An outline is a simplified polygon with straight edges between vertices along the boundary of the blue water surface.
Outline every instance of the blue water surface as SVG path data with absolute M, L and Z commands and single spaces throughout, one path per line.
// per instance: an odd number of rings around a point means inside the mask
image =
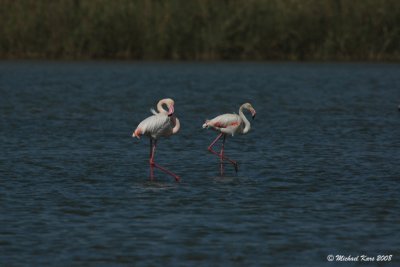
M 400 64 L 241 63 L 147 63 L 113 62 L 9 62 L 0 62 L 0 266 L 400 266 L 400 111 Z M 176 172 L 181 178 L 180 184 L 158 170 L 154 181 L 149 180 L 149 142 L 145 136 L 139 140 L 130 137 L 138 123 L 151 114 L 149 109 L 165 96 L 175 99 L 175 112 L 181 123 L 181 131 L 171 138 L 159 140 L 156 158 L 158 163 Z M 225 154 L 239 162 L 238 174 L 227 164 L 224 178 L 219 176 L 219 159 L 207 152 L 207 147 L 218 133 L 201 128 L 204 121 L 223 113 L 238 112 L 239 105 L 250 101 L 258 112 L 249 134 L 226 139 Z M 392 255 L 390 263 L 328 262 L 327 255 Z

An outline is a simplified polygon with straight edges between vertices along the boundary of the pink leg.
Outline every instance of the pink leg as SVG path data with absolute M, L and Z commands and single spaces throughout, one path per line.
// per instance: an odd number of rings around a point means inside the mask
M 153 181 L 154 179 L 154 167 L 151 163 L 153 160 L 153 140 L 150 136 L 150 154 L 149 158 L 150 166 L 150 180 Z
M 226 136 L 224 134 L 223 142 L 221 147 L 220 156 L 220 175 L 223 176 L 224 174 L 224 167 L 223 163 L 224 151 L 224 145 Z
M 159 165 L 154 161 L 155 153 L 157 142 L 157 140 L 154 140 L 154 144 L 152 150 L 152 157 L 150 158 L 150 162 L 151 168 L 153 167 L 157 168 L 166 173 L 174 177 L 176 181 L 178 181 L 180 180 L 179 176 L 178 176 L 172 172 Z
M 226 135 L 224 135 L 224 137 L 222 147 L 222 158 L 232 163 L 235 169 L 236 174 L 238 171 L 238 165 L 237 161 L 232 160 L 229 158 L 225 156 L 224 151 L 224 147 Z
M 212 148 L 217 141 L 222 137 L 223 133 L 220 133 L 217 137 L 210 145 L 208 148 L 209 151 L 213 153 L 214 151 L 213 152 Z
M 228 161 L 233 164 L 234 168 L 235 168 L 235 172 L 238 172 L 238 163 L 236 161 L 232 160 L 227 157 L 222 153 L 222 155 L 214 151 L 212 148 L 217 141 L 225 134 L 223 133 L 222 133 L 218 135 L 216 139 L 212 142 L 208 148 L 208 150 L 212 153 L 216 155 L 220 158 L 224 160 Z M 225 142 L 225 137 L 224 135 L 223 146 Z

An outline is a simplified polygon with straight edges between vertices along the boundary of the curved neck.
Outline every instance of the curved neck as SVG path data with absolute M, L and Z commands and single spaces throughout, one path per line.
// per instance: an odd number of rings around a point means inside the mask
M 239 115 L 243 121 L 245 125 L 244 130 L 243 128 L 243 133 L 245 134 L 249 131 L 251 127 L 250 123 L 247 119 L 243 113 L 243 105 L 242 105 L 239 110 Z
M 157 105 L 157 109 L 159 113 L 168 113 L 168 110 L 165 110 L 163 107 L 164 104 L 166 104 L 164 100 L 160 100 Z
M 178 132 L 180 128 L 180 124 L 179 119 L 174 116 L 173 115 L 172 120 L 175 125 L 172 130 L 173 134 L 177 133 Z

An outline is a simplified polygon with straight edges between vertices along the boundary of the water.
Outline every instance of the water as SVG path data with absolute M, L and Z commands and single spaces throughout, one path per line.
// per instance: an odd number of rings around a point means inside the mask
M 0 66 L 0 210 L 0 266 L 336 266 L 352 266 L 358 263 L 327 263 L 327 255 L 394 255 L 390 266 L 400 265 L 400 201 L 400 112 L 396 109 L 400 102 L 400 65 L 388 64 L 190 63 L 132 63 L 98 62 L 94 63 L 2 62 Z M 182 177 L 180 184 L 157 170 L 155 182 L 148 179 L 148 139 L 131 139 L 131 134 L 139 122 L 150 114 L 149 109 L 165 96 L 175 99 L 175 111 L 183 126 L 177 136 L 160 140 L 156 160 Z M 250 101 L 258 112 L 249 134 L 227 139 L 226 154 L 240 162 L 238 175 L 227 165 L 225 177 L 219 177 L 218 159 L 207 152 L 207 147 L 216 136 L 215 132 L 200 128 L 204 121 L 224 112 L 237 112 L 240 104 Z

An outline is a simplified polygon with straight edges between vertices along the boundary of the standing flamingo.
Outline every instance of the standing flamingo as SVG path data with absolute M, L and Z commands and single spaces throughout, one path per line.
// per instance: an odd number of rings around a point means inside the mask
M 140 139 L 140 135 L 147 135 L 150 139 L 150 156 L 149 160 L 150 164 L 150 177 L 152 181 L 154 179 L 154 175 L 153 168 L 157 168 L 166 173 L 174 177 L 176 181 L 179 181 L 179 177 L 172 172 L 157 164 L 154 160 L 157 142 L 158 138 L 163 137 L 168 137 L 178 132 L 180 128 L 180 123 L 178 119 L 174 115 L 174 100 L 167 98 L 159 101 L 157 105 L 158 114 L 153 108 L 151 111 L 154 115 L 151 116 L 142 121 L 137 127 L 132 136 Z M 162 107 L 165 105 L 167 106 L 168 110 L 166 110 Z
M 211 120 L 207 120 L 203 125 L 203 128 L 208 128 L 210 127 L 215 130 L 220 132 L 216 139 L 212 142 L 208 148 L 210 152 L 216 155 L 220 158 L 220 172 L 222 177 L 224 172 L 223 161 L 225 160 L 233 164 L 236 173 L 238 171 L 238 164 L 236 161 L 232 160 L 224 155 L 224 146 L 226 137 L 228 134 L 233 136 L 237 133 L 242 134 L 248 133 L 251 127 L 250 123 L 244 115 L 243 113 L 243 109 L 246 109 L 250 111 L 254 120 L 256 112 L 250 103 L 246 103 L 241 105 L 239 109 L 239 115 L 235 114 L 226 114 L 220 115 Z M 222 146 L 219 154 L 212 149 L 214 145 L 222 136 L 223 138 Z

